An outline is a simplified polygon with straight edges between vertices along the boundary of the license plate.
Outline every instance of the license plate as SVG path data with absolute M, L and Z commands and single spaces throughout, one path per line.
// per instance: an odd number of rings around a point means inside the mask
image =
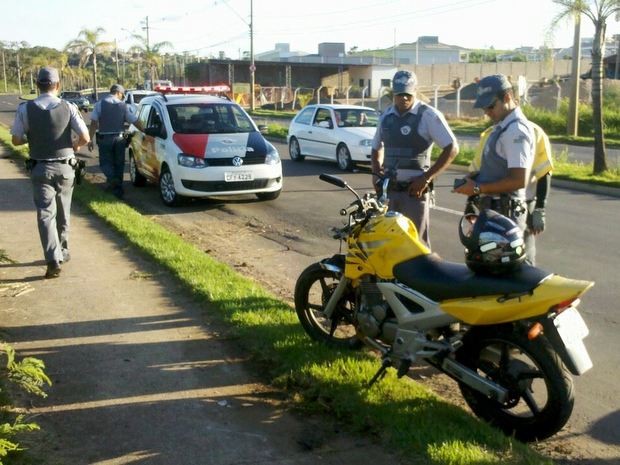
M 253 180 L 253 174 L 250 172 L 225 172 L 225 181 L 228 182 L 251 181 Z
M 584 339 L 589 333 L 587 325 L 576 308 L 571 307 L 558 315 L 553 321 L 562 339 L 566 345 L 570 345 L 573 341 Z

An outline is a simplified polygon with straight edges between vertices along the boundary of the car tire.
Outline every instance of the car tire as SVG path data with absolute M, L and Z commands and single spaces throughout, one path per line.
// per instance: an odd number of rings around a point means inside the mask
M 256 193 L 257 198 L 260 200 L 266 201 L 273 200 L 277 199 L 280 195 L 282 190 L 281 189 L 276 191 L 270 192 L 264 192 Z
M 336 158 L 337 163 L 340 169 L 344 171 L 351 171 L 353 167 L 353 163 L 351 157 L 350 152 L 348 148 L 345 144 L 340 144 L 337 149 Z
M 164 165 L 162 168 L 160 176 L 159 183 L 160 196 L 163 202 L 166 206 L 171 207 L 178 206 L 181 202 L 180 196 L 176 192 L 172 175 L 168 167 Z
M 129 171 L 130 179 L 134 187 L 143 187 L 146 183 L 146 179 L 139 171 L 133 154 L 130 150 L 129 155 Z
M 289 155 L 291 159 L 292 160 L 296 162 L 300 162 L 304 160 L 305 158 L 306 157 L 301 154 L 300 146 L 298 141 L 295 137 L 291 137 L 289 144 Z

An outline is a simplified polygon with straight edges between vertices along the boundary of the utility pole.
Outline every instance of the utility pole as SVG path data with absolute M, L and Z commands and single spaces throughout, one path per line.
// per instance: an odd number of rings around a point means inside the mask
M 617 41 L 617 47 L 616 56 L 615 67 L 614 76 L 615 80 L 620 79 L 620 34 L 616 34 L 615 37 Z M 617 16 L 617 20 L 620 20 L 620 11 Z M 5 81 L 6 83 L 6 78 Z
M 578 131 L 579 96 L 580 74 L 581 48 L 581 34 L 580 30 L 581 20 L 581 12 L 575 10 L 574 15 L 574 38 L 572 58 L 571 83 L 567 132 L 569 136 L 578 136 Z
M 21 69 L 19 59 L 19 49 L 17 49 L 16 54 L 16 61 L 17 69 L 18 83 L 19 95 L 22 95 L 21 73 Z
M 3 75 L 4 83 L 5 93 L 8 93 L 8 88 L 6 72 L 5 53 L 4 47 L 1 48 L 2 53 L 2 57 Z
M 250 57 L 251 61 L 250 70 L 251 84 L 250 82 L 251 104 L 251 110 L 254 111 L 255 109 L 255 94 L 254 90 L 255 86 L 255 71 L 256 69 L 254 59 L 253 31 L 253 0 L 250 0 Z

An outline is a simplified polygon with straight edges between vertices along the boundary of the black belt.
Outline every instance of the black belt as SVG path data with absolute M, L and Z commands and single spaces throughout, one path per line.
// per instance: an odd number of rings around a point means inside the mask
M 38 163 L 40 162 L 43 163 L 56 163 L 69 164 L 71 159 L 72 158 L 65 158 L 67 159 L 53 160 L 46 160 L 34 159 L 32 160 Z
M 120 137 L 124 134 L 121 132 L 117 133 L 113 133 L 99 134 L 102 137 Z

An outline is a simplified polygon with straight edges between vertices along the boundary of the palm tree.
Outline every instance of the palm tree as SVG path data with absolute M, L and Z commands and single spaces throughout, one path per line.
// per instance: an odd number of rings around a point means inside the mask
M 603 83 L 603 61 L 605 36 L 607 21 L 609 17 L 620 12 L 620 0 L 552 0 L 563 8 L 552 21 L 552 25 L 556 25 L 562 20 L 575 14 L 582 14 L 591 20 L 595 28 L 595 33 L 592 48 L 592 87 L 594 146 L 594 153 L 593 174 L 597 175 L 607 170 L 606 152 L 603 131 L 603 95 L 602 91 Z
M 97 89 L 98 85 L 97 68 L 97 54 L 110 51 L 114 46 L 114 42 L 106 42 L 100 41 L 100 36 L 105 30 L 100 27 L 94 30 L 84 29 L 79 33 L 77 38 L 69 42 L 65 47 L 65 51 L 76 53 L 80 56 L 80 67 L 84 67 L 92 56 L 93 74 L 94 100 L 98 99 Z
M 149 44 L 148 38 L 140 35 L 134 35 L 133 38 L 139 41 L 139 44 L 135 45 L 129 49 L 130 52 L 139 54 L 143 58 L 143 62 L 149 67 L 149 76 L 152 88 L 157 69 L 162 63 L 161 49 L 168 47 L 173 48 L 171 43 L 167 41 L 159 42 L 152 45 Z

